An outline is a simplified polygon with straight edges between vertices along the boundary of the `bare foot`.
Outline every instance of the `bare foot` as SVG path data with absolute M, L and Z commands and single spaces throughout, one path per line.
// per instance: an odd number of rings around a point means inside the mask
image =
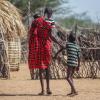
M 75 93 L 70 93 L 68 96 L 72 97 L 78 95 L 78 92 L 73 92 Z
M 68 97 L 70 95 L 73 94 L 72 91 L 71 93 L 67 94 Z

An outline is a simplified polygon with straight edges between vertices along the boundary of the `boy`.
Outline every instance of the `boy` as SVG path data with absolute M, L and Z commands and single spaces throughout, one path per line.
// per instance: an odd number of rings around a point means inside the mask
M 80 63 L 80 51 L 79 47 L 76 43 L 76 39 L 74 34 L 71 32 L 68 39 L 68 43 L 66 44 L 66 48 L 63 48 L 57 52 L 54 58 L 56 58 L 59 53 L 64 49 L 68 50 L 67 51 L 67 68 L 68 66 L 67 71 L 67 80 L 71 88 L 71 93 L 68 94 L 68 96 L 73 96 L 78 94 L 76 91 L 73 80 L 73 75 L 76 69 L 76 71 L 79 71 Z

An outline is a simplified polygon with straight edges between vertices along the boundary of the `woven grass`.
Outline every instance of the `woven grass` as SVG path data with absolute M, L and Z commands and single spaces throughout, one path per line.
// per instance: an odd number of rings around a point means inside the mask
M 25 33 L 25 29 L 23 25 L 21 20 L 22 18 L 18 12 L 18 9 L 12 5 L 9 1 L 5 0 L 0 0 L 0 28 L 4 28 L 1 30 L 4 30 L 4 35 L 6 38 L 8 40 L 15 37 L 20 36 L 18 37 L 23 37 L 26 32 Z
M 17 68 L 18 70 L 19 66 L 19 65 L 21 57 L 21 44 L 20 39 L 27 34 L 26 33 L 24 26 L 22 22 L 22 18 L 19 13 L 19 10 L 8 1 L 6 0 L 0 0 L 0 48 L 1 46 L 0 51 L 0 58 L 3 58 L 1 59 L 3 60 L 0 59 L 0 77 L 6 78 L 10 78 L 10 70 L 8 69 L 13 68 Z

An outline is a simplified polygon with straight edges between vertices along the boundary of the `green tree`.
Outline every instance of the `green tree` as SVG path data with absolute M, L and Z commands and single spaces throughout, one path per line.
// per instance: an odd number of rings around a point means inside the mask
M 30 1 L 32 3 L 30 4 L 30 8 L 32 12 L 36 11 L 36 9 L 43 8 L 44 6 L 49 6 L 55 8 L 63 3 L 65 3 L 65 1 L 68 1 L 68 0 L 9 0 L 11 3 L 14 4 L 17 8 L 21 9 L 24 14 L 26 14 L 28 12 L 28 3 Z M 66 2 L 66 3 L 68 3 Z
M 88 16 L 87 12 L 84 12 L 80 14 L 74 14 L 67 17 L 63 19 L 59 19 L 59 21 L 58 19 L 59 23 L 63 23 L 61 25 L 68 28 L 71 28 L 75 23 L 79 25 L 80 26 L 85 27 L 89 27 L 94 24 L 93 23 L 93 22 L 89 16 Z

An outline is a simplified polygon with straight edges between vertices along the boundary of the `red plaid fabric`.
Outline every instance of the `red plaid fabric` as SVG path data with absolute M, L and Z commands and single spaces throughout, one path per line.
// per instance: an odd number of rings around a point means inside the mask
M 37 19 L 32 22 L 32 26 L 31 26 L 29 34 L 30 34 L 29 45 L 29 59 L 28 57 L 29 67 L 30 69 L 39 68 L 45 69 L 46 68 L 49 66 L 51 59 L 51 40 L 48 34 L 49 34 L 49 32 L 51 29 L 52 28 L 49 23 L 45 21 L 43 17 L 41 17 Z

